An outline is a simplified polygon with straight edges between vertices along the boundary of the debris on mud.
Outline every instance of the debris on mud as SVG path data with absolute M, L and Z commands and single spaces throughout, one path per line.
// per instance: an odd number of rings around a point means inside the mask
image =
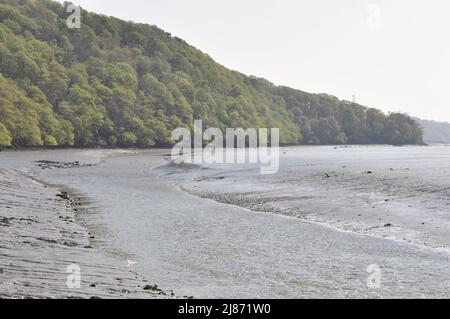
M 35 162 L 39 168 L 44 169 L 65 168 L 87 167 L 95 166 L 93 164 L 85 163 L 80 163 L 79 161 L 67 162 L 52 161 L 46 160 L 40 160 Z

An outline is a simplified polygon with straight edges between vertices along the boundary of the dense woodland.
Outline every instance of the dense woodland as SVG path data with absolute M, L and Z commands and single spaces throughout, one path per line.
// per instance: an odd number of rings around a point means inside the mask
M 311 94 L 285 87 L 276 86 L 264 79 L 244 75 L 221 66 L 205 54 L 178 38 L 154 26 L 139 24 L 82 11 L 82 28 L 70 30 L 65 23 L 69 14 L 64 5 L 48 0 L 0 0 L 0 146 L 59 146 L 146 147 L 171 145 L 170 134 L 175 127 L 192 127 L 194 119 L 203 119 L 204 126 L 221 128 L 232 127 L 280 127 L 281 144 L 332 144 L 361 143 L 416 144 L 422 142 L 422 129 L 409 116 L 401 114 L 384 114 L 375 108 L 368 108 L 324 94 Z

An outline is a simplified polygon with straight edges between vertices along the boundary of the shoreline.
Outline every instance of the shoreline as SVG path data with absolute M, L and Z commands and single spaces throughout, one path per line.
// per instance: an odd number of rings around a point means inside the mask
M 418 169 L 414 163 L 393 161 L 379 166 L 375 158 L 362 165 L 346 156 L 336 157 L 336 163 L 325 162 L 318 154 L 317 159 L 322 160 L 315 163 L 315 158 L 296 156 L 296 161 L 292 160 L 285 166 L 280 178 L 262 177 L 255 173 L 249 173 L 243 177 L 239 172 L 220 170 L 209 173 L 193 171 L 191 180 L 183 180 L 177 184 L 182 191 L 200 198 L 209 199 L 216 202 L 246 209 L 252 212 L 263 212 L 290 217 L 326 226 L 335 230 L 385 239 L 450 255 L 450 248 L 446 231 L 450 225 L 444 213 L 449 204 L 445 202 L 447 184 L 438 182 L 430 176 L 435 172 L 429 172 L 426 178 L 417 174 Z M 446 176 L 445 166 L 434 171 L 440 176 Z M 435 160 L 436 155 L 431 153 L 430 157 Z M 279 185 L 280 180 L 288 186 Z
M 4 147 L 0 147 L 0 151 L 5 153 L 25 151 L 45 151 L 78 150 L 82 150 L 117 151 L 142 151 L 171 150 L 174 145 L 170 146 L 158 146 L 145 148 L 133 147 L 110 147 L 88 146 L 84 147 L 78 146 L 58 146 L 54 147 L 44 146 Z M 433 142 L 430 141 L 418 144 L 381 144 L 377 143 L 359 144 L 280 144 L 279 148 L 298 147 L 334 147 L 341 148 L 363 146 L 378 146 L 401 147 L 418 147 L 440 145 L 449 146 L 450 143 L 446 142 Z
M 174 298 L 173 292 L 164 292 L 135 273 L 117 259 L 100 252 L 91 245 L 91 235 L 87 229 L 76 222 L 76 215 L 81 203 L 71 198 L 68 192 L 60 192 L 55 188 L 47 185 L 26 174 L 12 170 L 0 170 L 0 243 L 0 298 L 22 299 L 27 298 Z M 79 265 L 81 279 L 80 288 L 68 288 L 67 281 L 72 273 L 68 272 L 71 265 Z
M 300 214 L 288 211 L 273 209 L 260 205 L 243 204 L 245 198 L 240 194 L 224 194 L 208 192 L 199 192 L 179 186 L 180 191 L 199 198 L 213 201 L 217 203 L 245 210 L 250 214 L 266 214 L 295 219 L 305 223 L 311 223 L 315 225 L 329 229 L 333 231 L 377 239 L 391 241 L 396 243 L 430 251 L 431 252 L 447 255 L 450 255 L 450 249 L 448 248 L 435 247 L 428 245 L 410 241 L 402 241 L 395 237 L 386 235 L 386 233 L 381 233 L 381 235 L 370 233 L 366 233 L 352 229 L 346 229 L 336 225 L 331 221 L 327 222 L 313 218 L 309 218 L 307 214 Z

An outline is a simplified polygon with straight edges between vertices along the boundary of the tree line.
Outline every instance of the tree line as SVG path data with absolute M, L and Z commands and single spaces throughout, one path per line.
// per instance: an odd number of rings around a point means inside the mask
M 82 28 L 72 30 L 66 26 L 67 16 L 66 5 L 48 0 L 0 0 L 0 146 L 24 146 L 139 147 L 170 146 L 175 142 L 170 140 L 170 132 L 179 126 L 192 129 L 193 119 L 202 119 L 205 126 L 223 129 L 227 127 L 275 127 L 280 128 L 280 144 L 336 144 L 357 143 L 422 144 L 422 128 L 407 115 L 395 113 L 387 115 L 376 109 L 369 108 L 324 94 L 312 94 L 285 87 L 276 86 L 264 79 L 249 76 L 227 69 L 184 41 L 154 26 L 123 21 L 115 18 L 82 11 Z

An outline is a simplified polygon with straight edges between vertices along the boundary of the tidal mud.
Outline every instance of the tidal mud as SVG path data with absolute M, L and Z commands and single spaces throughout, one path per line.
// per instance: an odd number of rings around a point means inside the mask
M 92 237 L 88 230 L 75 222 L 79 203 L 71 199 L 69 194 L 39 183 L 21 172 L 12 169 L 4 170 L 0 171 L 0 298 L 152 298 L 162 298 L 173 297 L 173 293 L 164 291 L 153 285 L 129 269 L 124 261 L 105 254 L 92 247 L 90 241 Z M 79 288 L 73 286 L 73 270 L 79 267 L 80 281 Z

